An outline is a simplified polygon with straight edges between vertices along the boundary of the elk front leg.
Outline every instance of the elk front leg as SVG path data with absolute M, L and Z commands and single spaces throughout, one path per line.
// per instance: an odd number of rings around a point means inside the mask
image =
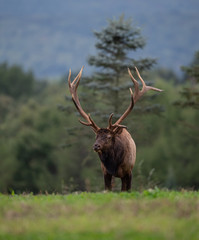
M 112 189 L 112 175 L 108 173 L 105 173 L 104 176 L 105 190 L 111 191 Z
M 131 173 L 127 175 L 122 178 L 121 177 L 122 184 L 121 191 L 127 191 L 131 190 L 131 185 L 132 177 L 132 173 Z

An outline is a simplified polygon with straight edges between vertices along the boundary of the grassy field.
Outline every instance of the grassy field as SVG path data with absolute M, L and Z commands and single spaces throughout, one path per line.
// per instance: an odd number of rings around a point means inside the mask
M 67 195 L 8 195 L 0 195 L 0 239 L 25 240 L 41 240 L 45 239 L 54 240 L 66 240 L 70 239 L 74 240 L 78 239 L 83 240 L 97 240 L 122 239 L 120 240 L 136 239 L 143 240 L 148 239 L 155 240 L 159 239 L 162 240 L 166 239 L 171 240 L 175 239 L 180 240 L 199 240 L 199 192 L 187 191 L 182 191 L 178 192 L 172 191 L 162 191 L 158 189 L 153 190 L 146 190 L 141 193 L 137 192 L 125 193 L 75 193 Z

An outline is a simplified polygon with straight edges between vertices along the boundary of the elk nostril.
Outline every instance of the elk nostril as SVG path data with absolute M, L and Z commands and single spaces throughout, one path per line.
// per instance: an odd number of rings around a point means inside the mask
M 96 151 L 100 149 L 100 145 L 98 144 L 94 144 L 93 149 Z
M 96 149 L 99 147 L 98 143 L 97 145 L 96 143 L 93 148 Z

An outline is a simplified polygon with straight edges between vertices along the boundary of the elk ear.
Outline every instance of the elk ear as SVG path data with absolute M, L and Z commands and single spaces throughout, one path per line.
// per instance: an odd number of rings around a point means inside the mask
M 124 128 L 126 129 L 128 127 L 121 125 L 123 126 L 119 126 L 113 131 L 114 135 L 119 134 L 121 134 Z

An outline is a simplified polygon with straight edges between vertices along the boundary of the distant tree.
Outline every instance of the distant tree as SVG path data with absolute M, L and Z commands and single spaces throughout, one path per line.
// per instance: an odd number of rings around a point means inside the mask
M 165 79 L 167 81 L 171 81 L 175 83 L 176 84 L 181 82 L 181 80 L 172 69 L 162 68 L 164 67 L 159 67 L 157 68 L 152 71 L 150 71 L 149 76 L 150 79 L 161 78 L 161 79 Z
M 5 116 L 9 113 L 10 110 L 11 112 L 14 106 L 14 101 L 12 97 L 6 95 L 0 94 L 0 117 L 1 115 L 0 119 L 0 123 L 4 120 Z
M 59 151 L 59 141 L 63 130 L 61 127 L 61 123 L 62 119 L 57 110 L 56 106 L 52 107 L 52 103 L 45 104 L 44 101 L 48 101 L 51 91 L 49 94 L 43 95 L 42 99 L 35 97 L 26 101 L 19 101 L 13 109 L 7 115 L 0 125 L 0 167 L 1 165 L 0 174 L 1 176 L 0 191 L 8 191 L 10 188 L 17 192 L 30 191 L 37 193 L 40 191 L 58 191 L 61 187 L 60 181 L 59 177 L 64 179 L 65 175 L 61 176 L 59 170 L 59 161 L 63 160 L 55 155 Z M 52 102 L 55 101 L 55 94 L 52 100 Z
M 47 190 L 47 187 L 52 177 L 57 174 L 57 168 L 52 158 L 53 154 L 53 146 L 46 141 L 42 141 L 41 136 L 36 136 L 36 133 L 29 133 L 25 133 L 20 139 L 16 145 L 16 158 L 18 163 L 18 167 L 15 172 L 14 179 L 13 189 L 20 189 L 20 191 L 28 191 L 39 192 L 39 190 Z
M 16 99 L 17 99 L 24 96 L 29 96 L 33 91 L 34 83 L 35 81 L 33 73 L 30 71 L 26 73 L 21 67 L 16 65 L 10 66 L 9 67 L 7 63 L 4 63 L 0 64 L 0 94 L 2 94 L 10 96 Z
M 184 66 L 181 68 L 182 70 L 185 74 L 185 82 L 187 82 L 187 86 L 183 88 L 182 92 L 181 90 L 182 99 L 176 102 L 176 104 L 181 106 L 184 107 L 191 107 L 195 109 L 199 109 L 199 51 L 196 51 L 193 60 L 189 66 Z
M 125 20 L 123 15 L 118 19 L 108 20 L 108 26 L 104 28 L 99 32 L 95 31 L 94 34 L 97 39 L 95 46 L 97 50 L 97 55 L 88 57 L 88 63 L 93 66 L 99 67 L 99 71 L 95 73 L 92 77 L 92 84 L 88 86 L 98 89 L 104 90 L 102 100 L 106 98 L 106 104 L 114 107 L 114 112 L 118 113 L 122 102 L 119 98 L 119 92 L 124 89 L 127 90 L 127 84 L 124 84 L 124 77 L 127 73 L 127 68 L 135 66 L 141 71 L 149 68 L 156 62 L 154 59 L 146 58 L 137 60 L 133 57 L 131 53 L 143 48 L 146 43 L 144 39 L 141 34 L 140 28 L 132 25 L 132 20 L 130 19 Z M 94 79 L 95 83 L 93 83 Z

